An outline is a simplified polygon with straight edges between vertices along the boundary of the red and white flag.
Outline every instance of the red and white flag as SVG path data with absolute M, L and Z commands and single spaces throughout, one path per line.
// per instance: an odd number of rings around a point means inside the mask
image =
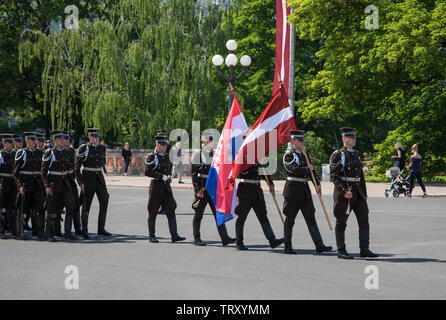
M 278 79 L 277 75 L 280 75 L 280 79 L 282 80 L 285 91 L 288 97 L 289 83 L 290 52 L 290 26 L 288 23 L 288 16 L 290 13 L 290 9 L 287 5 L 287 0 L 276 0 L 276 51 L 275 68 L 273 90 L 273 96 L 280 87 L 280 83 Z
M 290 142 L 290 130 L 297 130 L 297 126 L 294 120 L 292 111 L 289 106 L 287 96 L 282 85 L 272 99 L 259 118 L 249 131 L 244 140 L 235 159 L 229 181 L 232 185 L 238 174 L 246 170 L 263 159 L 270 151 L 276 150 L 286 143 Z

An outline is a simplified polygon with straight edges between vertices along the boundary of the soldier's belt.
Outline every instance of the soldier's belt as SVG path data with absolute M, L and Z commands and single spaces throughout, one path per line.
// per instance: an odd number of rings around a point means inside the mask
M 204 178 L 208 178 L 208 175 L 199 173 L 198 176 L 199 177 Z
M 257 184 L 260 183 L 260 180 L 245 179 L 241 179 L 240 182 L 245 183 Z
M 0 173 L 0 177 L 13 177 L 13 174 L 7 173 Z
M 48 174 L 51 175 L 63 176 L 67 174 L 69 172 L 65 171 L 48 171 Z
M 41 172 L 37 171 L 21 171 L 18 173 L 25 175 L 41 175 Z
M 299 182 L 303 182 L 306 183 L 309 181 L 305 178 L 293 177 L 288 176 L 290 177 L 287 177 L 287 180 Z
M 83 170 L 85 171 L 98 172 L 102 170 L 102 168 L 96 168 L 88 167 L 84 167 Z
M 360 182 L 361 180 L 361 178 L 359 177 L 341 177 L 340 176 L 341 180 L 349 182 Z

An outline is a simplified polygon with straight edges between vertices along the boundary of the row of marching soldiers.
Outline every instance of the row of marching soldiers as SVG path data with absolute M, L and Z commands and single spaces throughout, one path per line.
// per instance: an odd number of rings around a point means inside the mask
M 297 213 L 301 211 L 318 254 L 331 251 L 333 247 L 324 245 L 315 217 L 315 211 L 308 181 L 312 172 L 315 177 L 317 194 L 321 195 L 321 185 L 317 174 L 304 150 L 305 134 L 303 130 L 290 131 L 292 148 L 284 154 L 283 163 L 287 178 L 283 192 L 284 200 L 283 211 L 286 217 L 284 224 L 284 238 L 276 238 L 268 218 L 264 195 L 260 183 L 262 179 L 267 180 L 270 187 L 270 192 L 274 194 L 274 183 L 270 175 L 262 175 L 262 164 L 256 164 L 240 174 L 237 190 L 238 203 L 235 209 L 237 217 L 235 225 L 235 239 L 230 237 L 224 223 L 216 227 L 223 246 L 236 242 L 236 250 L 248 250 L 244 243 L 244 225 L 249 212 L 253 209 L 271 248 L 275 248 L 284 243 L 284 254 L 296 254 L 292 246 L 292 233 Z M 373 258 L 378 256 L 369 249 L 369 226 L 366 185 L 364 178 L 361 152 L 353 149 L 356 143 L 356 128 L 340 128 L 344 147 L 334 152 L 330 158 L 331 177 L 335 186 L 333 212 L 336 219 L 335 237 L 338 252 L 337 256 L 341 259 L 354 259 L 346 250 L 345 239 L 345 232 L 347 221 L 352 209 L 357 217 L 359 228 L 359 244 L 361 257 Z M 176 204 L 170 184 L 171 180 L 172 164 L 169 157 L 169 147 L 166 131 L 159 131 L 156 136 L 156 149 L 145 158 L 145 175 L 152 179 L 149 189 L 148 222 L 149 240 L 153 243 L 159 242 L 155 234 L 155 221 L 160 209 L 165 211 L 168 221 L 172 242 L 186 240 L 178 234 L 175 214 Z M 201 223 L 206 206 L 209 205 L 216 221 L 216 210 L 213 200 L 205 187 L 214 155 L 213 144 L 213 137 L 209 135 L 202 135 L 202 149 L 192 155 L 192 178 L 195 196 L 192 207 L 195 212 L 193 222 L 194 245 L 201 246 L 207 245 L 201 238 Z
M 100 206 L 98 226 L 98 235 L 111 236 L 105 229 L 105 224 L 109 197 L 101 170 L 105 153 L 105 147 L 99 143 L 99 130 L 95 128 L 88 128 L 90 142 L 79 147 L 77 153 L 71 145 L 71 138 L 67 132 L 59 131 L 51 131 L 54 147 L 44 147 L 45 135 L 33 132 L 24 132 L 26 146 L 23 146 L 23 137 L 18 135 L 2 134 L 3 149 L 0 154 L 0 238 L 5 239 L 7 228 L 18 240 L 29 240 L 25 230 L 32 231 L 32 235 L 41 240 L 57 241 L 56 236 L 62 237 L 61 229 L 62 213 L 65 212 L 63 237 L 70 240 L 76 240 L 78 235 L 89 240 L 88 229 L 88 214 L 94 194 L 97 194 Z M 30 217 L 32 228 L 27 225 Z M 78 184 L 82 192 L 79 196 Z M 74 224 L 75 234 L 71 233 Z

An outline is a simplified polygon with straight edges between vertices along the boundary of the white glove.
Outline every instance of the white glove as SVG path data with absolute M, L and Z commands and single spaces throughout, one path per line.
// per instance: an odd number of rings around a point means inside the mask
M 169 175 L 163 175 L 163 176 L 162 180 L 165 182 L 171 178 L 171 176 Z

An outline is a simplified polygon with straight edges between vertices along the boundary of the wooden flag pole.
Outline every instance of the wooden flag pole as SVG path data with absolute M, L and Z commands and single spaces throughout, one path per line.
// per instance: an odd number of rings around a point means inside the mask
M 271 191 L 270 186 L 271 186 L 269 181 L 265 170 L 262 166 L 263 174 L 267 183 L 268 187 L 270 191 L 270 193 L 273 199 L 278 212 L 282 222 L 284 225 L 284 221 L 285 222 L 281 211 L 274 193 L 272 192 Z
M 312 169 L 311 171 L 310 171 L 313 184 L 320 201 L 322 207 L 330 230 L 333 230 L 331 223 L 328 216 L 327 211 L 324 204 L 321 194 L 320 195 L 318 191 L 317 193 L 317 186 L 313 171 Z M 309 159 L 303 147 L 302 149 L 302 153 L 304 154 L 307 164 L 310 164 Z

